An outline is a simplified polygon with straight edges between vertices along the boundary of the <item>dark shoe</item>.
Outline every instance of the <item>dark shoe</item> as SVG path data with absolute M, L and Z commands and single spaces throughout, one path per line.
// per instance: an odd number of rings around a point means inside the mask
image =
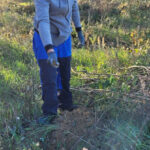
M 66 105 L 61 104 L 58 106 L 61 110 L 65 111 L 66 110 L 71 112 L 72 111 L 78 108 L 78 106 L 76 105 L 72 105 L 69 107 L 64 106 Z
M 56 115 L 45 115 L 37 119 L 37 123 L 41 125 L 48 125 L 52 123 L 56 117 Z

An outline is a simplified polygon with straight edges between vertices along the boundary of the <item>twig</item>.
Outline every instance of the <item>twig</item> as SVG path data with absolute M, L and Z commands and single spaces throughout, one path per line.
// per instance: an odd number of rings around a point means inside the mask
M 83 140 L 83 136 L 81 137 L 77 135 L 76 135 L 73 133 L 67 130 L 67 132 L 73 136 L 78 138 L 80 140 L 84 142 L 94 148 L 96 148 L 93 150 L 98 150 L 97 147 L 96 147 L 84 139 Z
M 72 86 L 71 90 L 80 91 L 80 92 L 84 92 L 88 93 L 95 92 L 99 93 L 100 91 L 100 93 L 103 92 L 112 92 L 109 90 L 99 89 L 85 88 L 73 88 Z
M 88 80 L 91 81 L 89 80 L 94 81 L 96 80 L 97 81 L 101 79 L 97 78 L 90 78 L 84 77 L 86 78 L 78 78 L 81 80 Z
M 141 68 L 149 71 L 150 69 L 150 67 L 142 66 L 138 66 L 134 65 L 127 68 L 128 69 L 137 68 Z
M 125 69 L 128 69 L 126 70 L 137 68 L 146 70 L 149 75 L 150 73 L 150 67 L 143 66 L 139 66 L 133 65 L 135 66 L 131 66 Z
M 80 138 L 74 143 L 74 144 L 71 149 L 72 150 L 74 149 L 74 146 L 80 142 Z M 80 137 L 82 138 L 82 140 L 85 136 Z
M 99 118 L 95 123 L 93 126 L 93 127 L 97 126 L 97 125 L 104 115 L 105 114 L 111 110 L 114 106 L 120 102 L 120 99 L 118 99 L 115 103 L 111 103 L 114 105 L 110 105 L 112 106 L 107 110 L 103 112 Z
M 143 99 L 149 101 L 150 101 L 150 97 L 147 97 L 143 95 L 141 96 L 130 94 L 124 94 L 126 93 L 122 94 L 131 98 L 136 98 Z
M 102 76 L 119 76 L 121 75 L 113 74 L 109 74 L 105 73 L 107 74 L 95 73 L 90 73 L 86 71 L 76 71 L 72 69 L 74 68 L 71 68 L 71 71 L 76 74 L 83 73 L 87 74 L 85 75 L 89 75 Z

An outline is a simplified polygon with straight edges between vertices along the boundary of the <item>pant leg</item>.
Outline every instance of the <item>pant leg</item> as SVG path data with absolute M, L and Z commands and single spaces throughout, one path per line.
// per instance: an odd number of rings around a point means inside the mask
M 40 76 L 42 88 L 42 98 L 44 103 L 43 103 L 42 107 L 43 113 L 44 115 L 53 114 L 57 114 L 58 101 L 57 98 L 57 79 L 56 68 L 53 67 L 47 63 L 47 57 L 48 57 L 39 35 L 36 31 L 34 34 L 33 41 L 33 47 L 34 53 L 38 63 L 40 70 Z
M 70 79 L 71 63 L 71 57 L 66 57 L 64 58 L 58 58 L 58 60 L 60 64 L 60 71 L 61 79 L 62 89 L 60 93 L 59 99 L 60 103 L 61 103 L 66 107 L 70 107 L 72 104 L 72 94 L 70 90 Z
M 57 114 L 58 101 L 57 98 L 57 79 L 56 68 L 52 67 L 51 65 L 46 62 L 48 61 L 44 59 L 42 60 L 38 60 L 38 61 L 40 68 L 40 76 L 42 83 L 41 81 L 42 85 L 42 98 L 44 102 L 42 106 L 43 114 L 46 115 L 53 114 Z
M 60 90 L 62 90 L 61 77 L 60 73 L 60 69 L 58 67 L 57 72 L 57 88 L 58 92 Z
M 58 98 L 59 98 L 59 102 L 65 106 L 65 107 L 69 107 L 71 106 L 73 102 L 72 101 L 72 94 L 70 90 L 70 82 L 71 72 L 70 74 L 71 68 L 71 35 L 65 42 L 58 46 L 58 60 L 60 64 L 59 68 L 60 72 L 60 75 L 62 87 L 60 94 Z

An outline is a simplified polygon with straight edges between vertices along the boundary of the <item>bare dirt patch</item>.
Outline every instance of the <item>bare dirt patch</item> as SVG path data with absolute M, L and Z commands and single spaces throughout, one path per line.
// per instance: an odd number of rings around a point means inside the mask
M 95 121 L 93 112 L 88 109 L 82 107 L 78 109 L 77 109 L 72 112 L 61 112 L 61 114 L 60 116 L 56 121 L 59 126 L 59 129 L 53 132 L 51 136 L 51 142 L 50 140 L 51 145 L 51 149 L 71 150 L 78 148 L 79 148 L 78 146 L 79 142 L 81 145 L 80 145 L 82 148 L 82 143 L 83 141 L 84 145 L 91 145 L 86 139 L 87 135 L 90 134 L 92 125 L 93 125 Z M 84 146 L 83 147 L 84 149 Z

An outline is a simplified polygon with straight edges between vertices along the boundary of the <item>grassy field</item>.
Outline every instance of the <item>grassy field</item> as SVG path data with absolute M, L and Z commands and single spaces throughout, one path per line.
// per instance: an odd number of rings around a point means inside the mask
M 73 93 L 74 102 L 78 104 L 80 108 L 70 113 L 59 111 L 55 124 L 48 126 L 40 126 L 36 124 L 35 119 L 42 115 L 41 108 L 42 103 L 38 65 L 36 63 L 32 49 L 32 42 L 33 28 L 32 21 L 34 14 L 34 7 L 32 1 L 16 0 L 12 2 L 9 0 L 3 0 L 0 5 L 0 99 L 0 149 L 5 150 L 99 150 L 150 150 L 150 113 L 149 109 L 150 105 L 149 101 L 150 99 L 150 19 L 149 15 L 150 7 L 150 2 L 147 0 L 143 1 L 137 0 L 120 0 L 112 1 L 100 0 L 89 1 L 85 0 L 79 1 L 81 13 L 81 18 L 86 41 L 86 48 L 78 49 L 78 43 L 77 36 L 74 29 L 72 34 L 73 44 L 71 89 Z

